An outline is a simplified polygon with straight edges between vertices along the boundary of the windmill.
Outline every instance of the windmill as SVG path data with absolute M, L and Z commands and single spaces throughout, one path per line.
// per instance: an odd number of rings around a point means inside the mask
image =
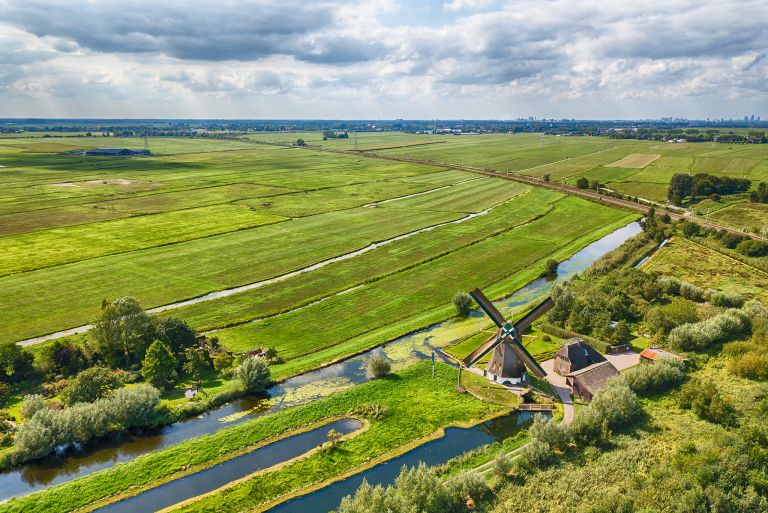
M 505 384 L 518 384 L 526 380 L 526 369 L 539 378 L 545 378 L 546 372 L 523 346 L 521 342 L 521 334 L 537 319 L 553 307 L 554 303 L 549 297 L 533 309 L 514 325 L 508 321 L 504 317 L 478 288 L 469 294 L 498 327 L 495 333 L 485 342 L 463 360 L 462 366 L 469 368 L 475 365 L 489 352 L 494 351 L 491 359 L 486 368 L 492 379 Z

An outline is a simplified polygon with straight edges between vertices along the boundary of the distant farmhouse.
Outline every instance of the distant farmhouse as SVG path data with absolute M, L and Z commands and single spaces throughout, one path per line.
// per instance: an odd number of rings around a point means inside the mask
M 70 151 L 65 153 L 89 156 L 150 156 L 151 152 L 147 149 L 112 148 L 93 148 L 91 149 Z
M 554 357 L 554 369 L 556 373 L 565 376 L 573 372 L 580 370 L 597 363 L 605 362 L 606 358 L 581 339 L 577 337 L 567 340 L 566 344 L 558 350 Z

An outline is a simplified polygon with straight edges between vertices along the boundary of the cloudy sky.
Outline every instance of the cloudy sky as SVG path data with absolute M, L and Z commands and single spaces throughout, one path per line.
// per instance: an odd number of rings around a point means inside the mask
M 764 0 L 663 0 L 444 0 L 440 1 L 352 0 L 135 1 L 83 0 L 0 0 L 0 117 L 349 118 L 510 118 L 521 117 L 629 118 L 670 116 L 726 118 L 755 114 L 768 119 L 768 3 Z

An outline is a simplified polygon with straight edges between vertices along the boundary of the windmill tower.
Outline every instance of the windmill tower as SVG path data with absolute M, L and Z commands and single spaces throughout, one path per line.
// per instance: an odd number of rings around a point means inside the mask
M 143 138 L 144 145 L 144 149 L 147 154 L 149 154 L 149 147 L 147 131 L 145 131 Z
M 505 319 L 501 314 L 478 288 L 469 294 L 498 327 L 497 332 L 462 361 L 463 366 L 469 368 L 477 364 L 484 356 L 493 351 L 492 357 L 486 368 L 491 380 L 500 382 L 504 384 L 520 384 L 527 378 L 526 370 L 540 378 L 547 376 L 544 370 L 521 343 L 521 334 L 539 317 L 548 311 L 555 305 L 550 297 L 538 305 L 514 325 Z

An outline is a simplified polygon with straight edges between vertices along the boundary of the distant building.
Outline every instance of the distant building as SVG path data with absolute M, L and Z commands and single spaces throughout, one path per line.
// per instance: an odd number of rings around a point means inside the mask
M 152 155 L 150 151 L 146 149 L 113 148 L 94 148 L 83 151 L 83 155 L 90 156 L 147 156 Z
M 604 387 L 608 379 L 619 374 L 618 370 L 607 360 L 571 373 L 566 376 L 566 382 L 572 389 L 574 395 L 580 397 L 586 401 L 591 401 L 594 396 Z
M 685 361 L 685 358 L 670 352 L 661 349 L 655 348 L 648 348 L 643 350 L 640 354 L 640 363 L 654 363 L 662 359 L 667 358 L 683 362 Z
M 554 369 L 556 373 L 564 376 L 597 363 L 605 362 L 606 358 L 581 339 L 577 337 L 567 340 L 565 345 L 560 348 L 554 357 Z

